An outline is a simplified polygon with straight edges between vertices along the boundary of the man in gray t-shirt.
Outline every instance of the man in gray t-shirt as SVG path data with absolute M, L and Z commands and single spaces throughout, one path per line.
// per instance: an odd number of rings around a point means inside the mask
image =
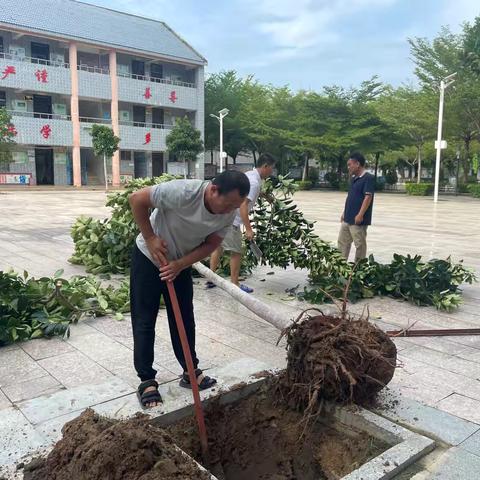
M 154 355 L 155 324 L 162 294 L 166 305 L 172 344 L 176 357 L 183 369 L 180 386 L 191 388 L 184 357 L 166 282 L 173 282 L 183 319 L 200 389 L 210 388 L 217 382 L 213 379 L 203 375 L 198 365 L 195 349 L 195 323 L 193 311 L 193 287 L 190 268 L 192 264 L 209 256 L 221 243 L 228 229 L 233 223 L 236 209 L 243 203 L 250 188 L 249 179 L 242 172 L 228 171 L 217 176 L 211 183 L 198 180 L 174 180 L 134 192 L 129 198 L 134 218 L 140 230 L 132 256 L 130 279 L 131 312 L 134 342 L 134 364 L 141 383 L 138 390 L 140 401 L 144 407 L 154 407 L 162 402 L 155 377 L 157 372 L 153 369 Z

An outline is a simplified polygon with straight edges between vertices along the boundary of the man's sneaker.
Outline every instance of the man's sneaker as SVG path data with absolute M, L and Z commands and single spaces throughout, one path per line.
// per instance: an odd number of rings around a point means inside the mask
M 207 281 L 205 286 L 207 290 L 208 289 L 211 289 L 216 287 L 216 286 L 213 282 L 209 281 Z
M 254 290 L 246 285 L 245 284 L 241 284 L 240 287 L 241 290 L 247 293 L 252 293 Z

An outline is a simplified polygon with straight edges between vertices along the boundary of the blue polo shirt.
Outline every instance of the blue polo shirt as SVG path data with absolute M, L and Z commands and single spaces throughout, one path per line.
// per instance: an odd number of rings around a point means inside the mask
M 350 182 L 349 190 L 345 205 L 344 214 L 344 221 L 351 225 L 355 225 L 355 217 L 360 211 L 364 199 L 366 195 L 372 195 L 372 201 L 364 215 L 364 219 L 361 225 L 370 225 L 371 223 L 373 202 L 375 183 L 375 176 L 367 172 L 366 171 L 361 177 L 353 177 Z

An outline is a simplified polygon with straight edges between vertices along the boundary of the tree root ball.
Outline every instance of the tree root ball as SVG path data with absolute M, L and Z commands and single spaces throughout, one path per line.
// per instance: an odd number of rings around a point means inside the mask
M 322 314 L 308 317 L 304 321 L 299 320 L 286 330 L 287 342 L 287 370 L 279 381 L 279 391 L 290 407 L 309 413 L 315 412 L 320 401 L 325 400 L 342 403 L 353 402 L 366 405 L 386 385 L 391 381 L 396 367 L 397 353 L 395 344 L 384 332 L 364 318 L 353 319 L 346 316 L 331 316 Z

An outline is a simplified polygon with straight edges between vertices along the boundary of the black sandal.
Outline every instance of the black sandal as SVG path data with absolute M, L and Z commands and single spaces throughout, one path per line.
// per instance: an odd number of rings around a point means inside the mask
M 159 384 L 154 380 L 149 380 L 142 382 L 139 386 L 137 390 L 137 397 L 143 409 L 152 408 L 154 407 L 147 407 L 147 404 L 152 403 L 162 403 L 163 401 L 161 396 L 158 390 Z M 150 387 L 155 387 L 156 391 L 151 391 L 145 392 L 145 390 Z
M 214 386 L 217 382 L 217 380 L 208 376 L 204 376 L 201 382 L 198 384 L 199 390 L 205 390 Z M 184 372 L 182 376 L 179 384 L 181 387 L 191 389 L 191 385 L 188 373 Z M 204 373 L 200 369 L 196 369 L 195 374 L 197 378 Z

